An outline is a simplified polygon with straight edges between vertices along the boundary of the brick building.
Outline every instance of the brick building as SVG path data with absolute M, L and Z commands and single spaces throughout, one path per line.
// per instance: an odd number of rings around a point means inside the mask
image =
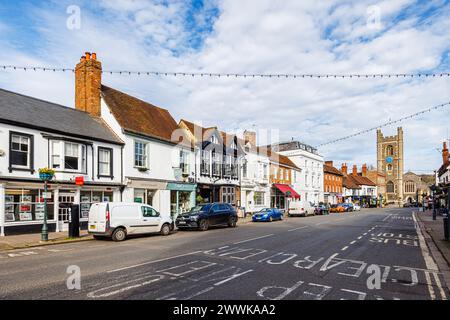
M 333 161 L 326 161 L 323 167 L 324 171 L 324 203 L 336 204 L 342 202 L 343 192 L 343 179 L 344 175 L 337 169 L 333 165 Z

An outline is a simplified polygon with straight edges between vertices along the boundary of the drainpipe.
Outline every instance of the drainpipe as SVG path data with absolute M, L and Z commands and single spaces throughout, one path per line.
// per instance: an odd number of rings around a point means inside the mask
M 121 169 L 120 167 L 121 173 L 120 172 L 121 181 L 121 185 L 123 185 L 124 181 L 123 170 L 124 161 L 123 163 L 123 153 L 124 147 L 122 144 L 121 149 L 121 157 L 120 155 L 121 161 Z M 125 188 L 122 186 L 121 186 L 119 190 L 120 192 L 120 200 L 122 203 L 123 199 L 123 192 Z
M 5 216 L 5 188 L 3 184 L 0 184 L 0 236 L 3 237 L 5 236 L 4 230 Z

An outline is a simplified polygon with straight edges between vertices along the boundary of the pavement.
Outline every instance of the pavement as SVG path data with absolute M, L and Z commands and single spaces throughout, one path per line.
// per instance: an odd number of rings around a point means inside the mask
M 440 270 L 444 271 L 444 279 L 446 283 L 447 287 L 450 287 L 450 241 L 445 240 L 443 222 L 443 217 L 438 215 L 437 214 L 436 220 L 433 220 L 432 215 L 432 210 L 427 211 L 423 212 L 420 211 L 415 213 L 418 218 L 418 222 L 421 229 L 424 233 L 424 238 L 432 255 Z
M 68 238 L 68 232 L 49 232 L 47 242 L 42 242 L 40 233 L 25 234 L 17 235 L 12 235 L 4 237 L 0 237 L 0 252 L 2 251 L 15 249 L 36 247 L 40 246 L 51 245 L 70 242 L 76 242 L 89 240 L 93 240 L 92 236 L 88 235 L 87 231 L 81 230 L 80 233 L 80 238 Z
M 416 215 L 408 208 L 365 209 L 359 212 L 294 218 L 268 223 L 242 223 L 236 228 L 213 228 L 205 232 L 193 231 L 180 231 L 164 237 L 158 235 L 137 237 L 118 243 L 106 240 L 59 244 L 49 246 L 0 252 L 0 299 L 75 299 L 98 300 L 106 299 L 195 300 L 201 299 L 214 300 L 246 299 L 265 300 L 270 299 L 283 300 L 441 300 L 450 298 L 449 289 L 445 286 L 447 270 L 440 270 L 426 242 L 426 234 L 420 230 Z
M 4 237 L 0 237 L 0 252 L 9 250 L 35 247 L 58 244 L 64 243 L 84 241 L 89 240 L 93 240 L 92 236 L 88 234 L 87 230 L 80 230 L 80 238 L 68 238 L 68 232 L 49 232 L 48 241 L 46 242 L 41 241 L 41 233 L 24 234 L 8 236 Z M 238 225 L 243 224 L 252 223 L 251 215 L 248 215 L 244 218 L 238 218 Z

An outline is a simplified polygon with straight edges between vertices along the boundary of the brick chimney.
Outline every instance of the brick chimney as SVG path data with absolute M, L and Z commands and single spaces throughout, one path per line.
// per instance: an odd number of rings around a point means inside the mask
M 366 177 L 367 175 L 367 166 L 368 165 L 364 164 L 362 166 L 362 176 Z
M 358 175 L 357 166 L 358 165 L 353 165 L 352 175 L 355 176 L 357 176 Z
M 325 165 L 333 167 L 333 161 L 325 161 Z
M 347 175 L 347 168 L 348 170 L 347 165 L 346 163 L 342 163 L 341 168 L 341 172 L 345 175 Z
M 244 133 L 244 143 L 247 144 L 248 142 L 252 145 L 250 146 L 256 146 L 256 132 L 245 130 Z
M 100 100 L 102 67 L 101 62 L 97 60 L 96 53 L 87 52 L 81 58 L 75 69 L 75 105 L 76 109 L 87 112 L 94 116 L 99 117 L 101 116 L 101 105 Z
M 449 151 L 447 147 L 447 143 L 445 142 L 443 142 L 442 156 L 443 160 L 443 164 L 448 165 L 449 163 Z

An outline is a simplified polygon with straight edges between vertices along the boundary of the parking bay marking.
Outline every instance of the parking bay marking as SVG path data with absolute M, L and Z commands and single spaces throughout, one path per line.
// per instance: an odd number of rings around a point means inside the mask
M 267 235 L 259 237 L 248 239 L 233 243 L 236 245 L 236 244 L 240 244 L 252 241 L 261 239 L 269 237 L 274 236 L 274 234 L 271 234 Z
M 301 227 L 300 227 L 288 230 L 288 232 L 290 232 L 302 229 L 307 228 L 309 227 L 307 226 L 303 226 Z
M 198 250 L 200 251 L 196 251 L 184 254 L 173 256 L 157 260 L 155 260 L 138 264 L 120 268 L 112 270 L 107 271 L 107 273 L 112 273 L 129 269 L 155 263 L 173 259 L 186 256 L 192 255 L 203 252 L 203 251 Z

